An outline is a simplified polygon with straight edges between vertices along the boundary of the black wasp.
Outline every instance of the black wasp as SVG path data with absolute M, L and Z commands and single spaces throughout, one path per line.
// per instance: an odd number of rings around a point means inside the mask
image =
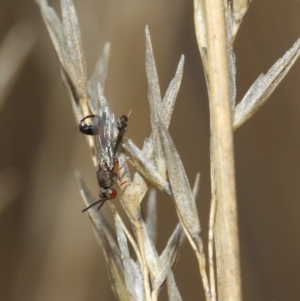
M 91 135 L 95 136 L 95 145 L 97 161 L 97 165 L 98 165 L 96 173 L 98 182 L 100 189 L 99 195 L 100 199 L 82 210 L 83 213 L 95 205 L 99 203 L 98 210 L 99 210 L 107 200 L 114 199 L 117 195 L 117 190 L 111 187 L 114 185 L 114 178 L 119 168 L 118 160 L 116 156 L 123 137 L 127 129 L 128 116 L 122 115 L 117 122 L 117 134 L 116 136 L 115 120 L 114 115 L 105 98 L 101 97 L 100 106 L 96 115 L 92 114 L 85 117 L 79 122 L 79 131 L 86 135 Z M 93 118 L 93 124 L 88 124 L 84 122 L 87 118 Z

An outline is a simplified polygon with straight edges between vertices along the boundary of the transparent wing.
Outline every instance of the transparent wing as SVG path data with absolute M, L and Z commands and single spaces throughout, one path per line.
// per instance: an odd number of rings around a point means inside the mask
M 93 124 L 93 132 L 95 136 L 95 142 L 97 162 L 98 164 L 104 160 L 108 163 L 108 167 L 112 167 L 114 163 L 113 152 L 113 148 L 115 133 L 115 121 L 113 112 L 104 96 L 101 96 L 95 118 Z

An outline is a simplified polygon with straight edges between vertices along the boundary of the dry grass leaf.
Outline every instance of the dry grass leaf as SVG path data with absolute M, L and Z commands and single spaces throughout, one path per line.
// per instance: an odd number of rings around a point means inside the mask
M 157 205 L 156 190 L 153 188 L 152 187 L 149 191 L 149 195 L 148 196 L 146 214 L 146 222 L 149 235 L 149 236 L 155 246 L 157 238 Z
M 121 256 L 123 264 L 126 286 L 128 290 L 130 296 L 130 300 L 140 301 L 147 300 L 144 289 L 143 282 L 143 278 L 141 273 L 140 266 L 132 259 L 131 259 L 129 250 L 125 233 L 122 226 L 117 218 L 115 218 L 115 225 L 118 238 L 119 245 L 121 253 Z
M 111 281 L 112 289 L 117 299 L 121 301 L 130 300 L 125 282 L 125 277 L 124 273 L 121 259 L 120 255 L 120 249 L 118 245 L 117 240 L 111 228 L 102 215 L 101 212 L 97 211 L 95 207 L 94 207 L 87 211 L 92 222 L 95 232 L 96 237 L 102 249 L 106 262 L 107 266 L 107 270 Z M 80 174 L 78 171 L 75 173 L 80 189 L 80 191 L 86 206 L 87 207 L 94 203 L 95 201 L 83 180 L 82 179 Z
M 89 102 L 90 108 L 92 112 L 96 112 L 98 101 L 98 86 L 100 85 L 102 89 L 102 94 L 104 94 L 106 81 L 108 72 L 109 61 L 110 55 L 110 44 L 106 43 L 104 46 L 103 50 L 96 64 L 93 72 L 88 82 L 88 88 Z
M 298 39 L 292 47 L 292 48 L 287 51 L 284 56 L 277 61 L 268 71 L 265 75 L 261 74 L 253 84 L 239 104 L 237 105 L 235 109 L 233 125 L 234 129 L 238 128 L 245 122 L 255 114 L 259 109 L 266 101 L 285 76 L 296 61 L 299 56 L 300 52 L 300 39 Z

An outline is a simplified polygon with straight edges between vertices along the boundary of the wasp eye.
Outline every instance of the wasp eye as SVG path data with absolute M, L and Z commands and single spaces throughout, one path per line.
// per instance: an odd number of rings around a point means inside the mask
M 109 195 L 110 199 L 112 199 L 116 198 L 117 194 L 117 191 L 114 189 L 110 189 L 109 191 Z

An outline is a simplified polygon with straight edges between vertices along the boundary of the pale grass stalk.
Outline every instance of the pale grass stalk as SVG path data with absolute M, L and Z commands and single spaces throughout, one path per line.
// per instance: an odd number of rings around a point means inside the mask
M 228 53 L 227 49 L 225 8 L 223 0 L 205 0 L 205 6 L 207 27 L 208 63 L 210 98 L 212 147 L 215 177 L 216 181 L 216 193 L 218 201 L 216 216 L 216 234 L 220 243 L 219 247 L 220 253 L 220 269 L 219 274 L 223 276 L 220 279 L 220 300 L 237 301 L 241 300 L 241 288 L 238 235 L 235 183 L 235 178 L 233 152 L 232 121 L 231 96 L 230 90 L 229 71 Z
M 237 234 L 236 209 L 232 143 L 232 137 L 231 132 L 239 127 L 252 117 L 265 102 L 288 72 L 299 56 L 300 52 L 300 40 L 296 41 L 289 51 L 270 68 L 266 75 L 261 74 L 248 91 L 240 103 L 236 107 L 236 82 L 235 57 L 232 47 L 238 30 L 243 18 L 249 7 L 250 0 L 239 0 L 233 1 L 233 13 L 227 1 L 215 0 L 211 1 L 195 0 L 194 2 L 196 35 L 201 56 L 204 67 L 210 103 L 211 127 L 211 150 L 210 154 L 211 164 L 211 208 L 209 222 L 209 240 L 208 244 L 209 258 L 210 284 L 212 300 L 241 300 L 240 278 Z M 215 277 L 214 246 L 216 252 L 217 281 L 218 296 L 215 291 Z

